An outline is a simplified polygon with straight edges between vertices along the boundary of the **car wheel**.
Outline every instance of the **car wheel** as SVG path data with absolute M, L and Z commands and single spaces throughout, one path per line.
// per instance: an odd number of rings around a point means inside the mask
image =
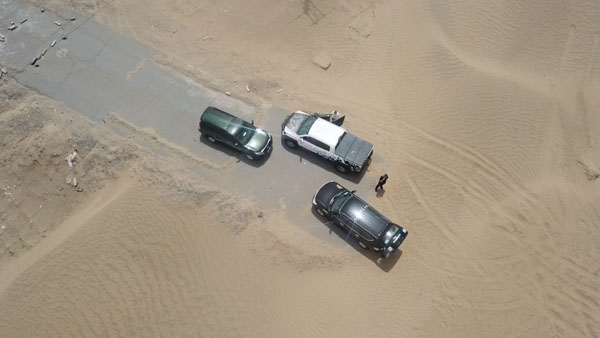
M 252 161 L 256 159 L 255 158 L 252 154 L 246 153 L 245 156 L 247 159 Z
M 207 136 L 208 141 L 210 141 L 212 143 L 216 143 L 216 139 L 215 139 L 211 136 Z
M 365 243 L 361 242 L 363 241 L 358 241 L 358 245 L 363 249 L 366 250 L 368 249 Z
M 284 140 L 285 145 L 289 147 L 290 148 L 297 148 L 298 146 L 297 142 L 291 139 L 285 139 L 285 142 Z
M 348 173 L 349 170 L 348 167 L 342 164 L 336 164 L 336 170 L 341 173 Z

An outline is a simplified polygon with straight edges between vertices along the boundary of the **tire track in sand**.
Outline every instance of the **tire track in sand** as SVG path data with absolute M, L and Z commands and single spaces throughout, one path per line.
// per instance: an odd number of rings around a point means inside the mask
M 440 45 L 444 47 L 458 59 L 468 66 L 475 68 L 481 72 L 509 81 L 517 85 L 524 87 L 537 93 L 543 96 L 548 96 L 551 91 L 545 79 L 537 74 L 530 72 L 525 69 L 512 69 L 507 65 L 501 65 L 485 58 L 474 55 L 466 51 L 462 48 L 449 37 L 442 28 L 434 16 L 431 16 L 428 23 L 431 30 L 432 37 L 438 41 Z

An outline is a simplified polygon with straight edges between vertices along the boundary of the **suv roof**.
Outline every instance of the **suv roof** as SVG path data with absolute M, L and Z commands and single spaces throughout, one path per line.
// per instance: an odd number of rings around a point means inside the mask
M 384 216 L 371 207 L 370 205 L 355 195 L 353 195 L 349 200 L 345 202 L 341 210 L 342 213 L 355 220 L 356 223 L 372 235 L 378 238 L 387 229 L 391 222 Z
M 221 129 L 226 130 L 228 126 L 235 117 L 225 112 L 214 107 L 208 107 L 203 113 L 201 117 L 201 122 L 210 124 L 216 127 Z

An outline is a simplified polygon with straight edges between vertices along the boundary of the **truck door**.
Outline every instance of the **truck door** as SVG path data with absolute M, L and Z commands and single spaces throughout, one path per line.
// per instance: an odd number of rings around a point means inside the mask
M 308 136 L 304 138 L 305 144 L 306 147 L 312 151 L 323 157 L 329 157 L 330 151 L 330 147 L 324 143 L 311 137 Z

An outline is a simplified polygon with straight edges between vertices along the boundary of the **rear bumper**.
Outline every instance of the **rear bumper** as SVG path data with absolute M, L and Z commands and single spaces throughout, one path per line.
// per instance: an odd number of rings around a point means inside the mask
M 382 251 L 387 255 L 392 253 L 396 251 L 407 237 L 408 233 L 406 229 L 402 228 L 399 235 L 393 239 L 392 243 L 388 246 L 384 248 L 383 249 Z
M 373 150 L 371 150 L 371 151 L 366 159 L 367 160 L 364 160 L 362 164 L 358 165 L 356 164 L 351 167 L 352 171 L 359 173 L 365 169 L 370 164 L 373 152 Z

